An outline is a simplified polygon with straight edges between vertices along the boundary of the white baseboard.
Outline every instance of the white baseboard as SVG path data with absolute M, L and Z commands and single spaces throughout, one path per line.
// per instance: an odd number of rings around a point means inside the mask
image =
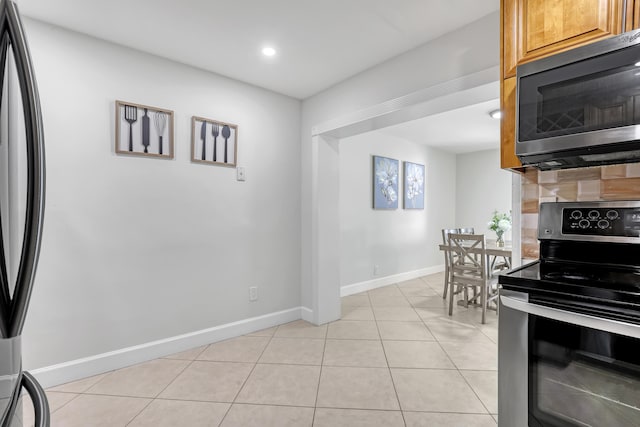
M 302 308 L 301 306 L 301 318 L 306 321 L 312 323 L 313 323 L 313 310 L 303 306 Z
M 298 307 L 289 309 L 189 333 L 130 347 L 37 369 L 30 371 L 42 386 L 46 388 L 129 366 L 223 340 L 239 336 L 293 321 L 308 317 L 312 311 L 305 307 Z
M 340 294 L 342 297 L 386 286 L 396 283 L 444 271 L 444 264 L 421 269 L 397 274 L 366 281 L 343 286 L 341 287 Z

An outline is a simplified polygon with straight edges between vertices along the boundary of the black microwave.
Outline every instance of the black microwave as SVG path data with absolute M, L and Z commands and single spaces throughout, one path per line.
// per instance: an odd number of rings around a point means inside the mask
M 516 125 L 516 153 L 524 166 L 531 165 L 543 170 L 632 162 L 640 162 L 640 30 L 635 30 L 620 35 L 518 66 L 516 74 L 517 82 Z

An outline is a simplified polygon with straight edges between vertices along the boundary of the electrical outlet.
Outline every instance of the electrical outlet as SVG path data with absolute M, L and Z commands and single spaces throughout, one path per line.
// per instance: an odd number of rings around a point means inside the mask
M 379 273 L 379 265 L 375 264 L 373 268 L 373 272 L 374 276 L 377 276 Z
M 249 287 L 249 299 L 250 301 L 254 301 L 258 300 L 258 288 L 256 287 Z
M 246 179 L 245 168 L 243 167 L 239 167 L 236 169 L 237 177 L 237 181 L 245 181 Z

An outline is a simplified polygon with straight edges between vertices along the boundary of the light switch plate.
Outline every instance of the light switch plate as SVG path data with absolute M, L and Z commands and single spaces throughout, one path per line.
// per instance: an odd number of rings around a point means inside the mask
M 246 180 L 245 169 L 244 167 L 237 167 L 236 171 L 237 175 L 237 181 L 244 181 Z

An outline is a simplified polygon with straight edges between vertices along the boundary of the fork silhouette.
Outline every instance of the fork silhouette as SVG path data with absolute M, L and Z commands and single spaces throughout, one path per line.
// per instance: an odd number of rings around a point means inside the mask
M 217 124 L 213 124 L 212 129 L 212 134 L 214 138 L 213 153 L 213 161 L 216 162 L 217 160 L 217 137 L 219 136 L 220 132 L 219 126 Z
M 137 107 L 133 106 L 125 105 L 124 108 L 124 116 L 125 120 L 129 123 L 130 127 L 129 132 L 129 151 L 131 152 L 133 151 L 132 130 L 132 126 L 137 120 Z

